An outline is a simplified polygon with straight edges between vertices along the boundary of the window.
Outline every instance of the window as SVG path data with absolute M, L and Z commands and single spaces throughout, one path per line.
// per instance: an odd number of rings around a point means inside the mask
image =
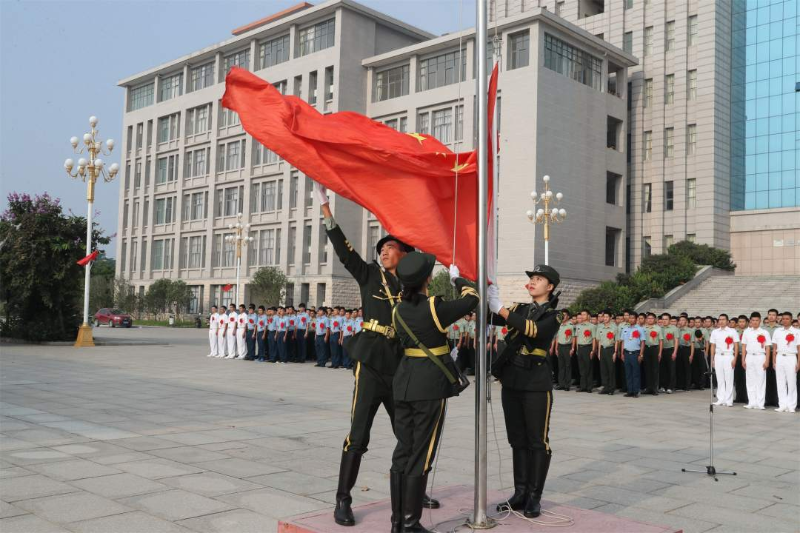
M 665 76 L 665 104 L 674 104 L 674 74 L 669 74 Z
M 674 239 L 673 235 L 665 235 L 664 238 L 664 251 L 666 252 L 669 248 L 674 243 Z
M 610 227 L 606 227 L 605 252 L 605 265 L 608 266 L 613 267 L 617 266 L 617 245 L 621 231 L 618 229 Z
M 389 127 L 395 130 L 399 129 L 398 128 L 398 119 L 391 119 L 385 121 L 384 124 Z
M 652 158 L 652 131 L 644 131 L 643 145 L 644 161 L 650 161 Z
M 138 125 L 137 123 L 136 134 L 136 146 L 137 150 L 142 148 L 143 144 L 143 128 L 144 124 L 143 123 L 139 123 Z
M 308 224 L 304 226 L 303 235 L 303 264 L 307 265 L 311 263 L 311 255 L 312 233 L 312 226 Z
M 626 53 L 633 54 L 633 32 L 626 32 L 623 36 L 623 51 L 628 52 Z
M 688 242 L 695 243 L 696 241 L 696 234 L 688 234 L 686 235 L 686 239 Z
M 255 166 L 265 164 L 272 164 L 277 163 L 280 159 L 278 155 L 265 147 L 259 142 L 254 140 L 253 165 Z
M 624 0 L 624 8 L 625 10 L 632 9 L 633 7 L 634 0 Z
M 433 136 L 441 142 L 446 144 L 452 142 L 452 108 L 433 111 Z
M 210 147 L 205 147 L 193 150 L 189 150 L 185 153 L 184 168 L 184 178 L 190 178 L 207 176 L 209 171 L 208 166 L 208 162 L 210 158 Z
M 687 155 L 695 155 L 697 147 L 697 128 L 696 124 L 689 124 L 687 127 L 687 132 L 686 149 Z
M 509 61 L 510 69 L 513 69 L 525 67 L 529 65 L 529 54 L 530 50 L 529 39 L 529 31 L 526 31 L 510 35 L 509 56 Z
M 133 240 L 131 243 L 131 254 L 130 271 L 135 272 L 137 268 L 138 264 L 137 249 L 137 241 Z
M 192 193 L 185 196 L 189 199 L 187 213 L 184 218 L 187 220 L 200 220 L 206 218 L 208 192 L 203 191 L 203 192 Z
M 124 204 L 123 213 L 123 230 L 127 228 L 128 226 L 128 221 L 129 201 L 125 200 Z
M 370 226 L 368 229 L 368 235 L 367 250 L 368 254 L 372 255 L 375 248 L 380 237 L 380 228 L 377 226 Z
M 159 101 L 165 101 L 183 95 L 183 72 L 161 78 L 160 83 L 160 90 Z
M 147 148 L 149 152 L 149 150 L 152 144 L 153 134 L 153 120 L 148 120 L 147 125 Z
M 330 66 L 325 68 L 325 81 L 324 79 L 325 87 L 325 101 L 327 102 L 333 100 L 334 86 L 334 67 Z
M 290 175 L 290 189 L 289 208 L 293 209 L 297 207 L 298 199 L 299 177 L 298 171 L 292 171 Z
M 419 92 L 456 83 L 460 76 L 460 81 L 465 81 L 466 67 L 466 54 L 464 50 L 460 53 L 456 51 L 425 59 L 419 61 L 419 68 L 417 84 Z M 459 64 L 459 54 L 460 56 L 460 67 Z
M 644 28 L 644 56 L 648 56 L 652 54 L 652 48 L 653 26 Z
M 294 96 L 298 97 L 298 98 L 302 99 L 302 76 L 295 76 L 294 81 Z
M 690 101 L 695 101 L 697 98 L 697 70 L 688 70 L 687 85 L 687 99 Z
M 548 34 L 545 34 L 545 67 L 593 88 L 598 91 L 602 90 L 602 61 L 586 52 Z
M 149 218 L 149 199 L 146 198 L 144 202 L 143 218 L 142 219 L 143 225 L 145 228 L 148 226 Z M 144 252 L 144 240 L 143 242 L 143 254 Z M 144 263 L 142 267 L 144 270 Z
M 177 180 L 178 154 L 172 155 L 158 158 L 157 163 L 157 167 L 156 184 L 163 184 Z
M 318 308 L 323 306 L 325 304 L 326 290 L 326 283 L 317 283 L 317 294 L 316 303 Z
M 429 134 L 429 124 L 430 116 L 428 112 L 422 112 L 418 114 L 417 127 L 417 132 L 423 134 Z
M 650 236 L 643 236 L 643 242 L 642 257 L 644 258 L 649 257 L 652 253 L 652 240 Z
M 675 21 L 667 21 L 665 29 L 665 51 L 669 52 L 670 51 L 674 50 L 675 42 Z
M 140 223 L 139 215 L 140 213 L 140 203 L 139 199 L 135 199 L 133 205 L 132 224 L 134 227 L 138 227 Z
M 145 168 L 145 189 L 147 189 L 148 188 L 150 183 L 151 167 L 152 166 L 150 157 L 146 157 Z
M 251 213 L 265 213 L 274 212 L 276 208 L 276 193 L 277 181 L 270 181 L 252 184 L 251 195 Z
M 674 128 L 670 127 L 671 128 L 665 128 L 664 133 L 664 159 L 672 158 L 674 154 Z
M 698 31 L 698 19 L 697 15 L 693 15 L 688 17 L 687 26 L 687 45 L 692 46 L 697 43 Z
M 203 133 L 209 131 L 211 128 L 210 114 L 211 110 L 211 103 L 187 110 L 187 116 L 186 135 L 193 135 Z
M 256 265 L 275 265 L 279 260 L 276 255 L 276 245 L 279 246 L 280 234 L 281 229 L 268 229 L 259 231 L 256 241 L 257 244 Z
M 218 144 L 218 159 L 217 170 L 218 172 L 235 170 L 244 168 L 245 164 L 245 139 Z
M 653 79 L 646 79 L 644 86 L 644 107 L 647 108 L 652 106 L 653 92 Z
M 129 189 L 130 185 L 131 169 L 131 163 L 127 161 L 125 171 L 125 183 L 124 188 L 125 190 Z
M 189 242 L 184 244 L 184 249 L 187 250 L 187 259 L 184 264 L 189 268 L 203 268 L 204 264 L 204 241 L 205 237 L 201 236 L 193 236 L 183 240 Z
M 289 229 L 288 238 L 287 260 L 287 264 L 291 266 L 295 264 L 295 260 L 297 239 L 297 229 L 295 225 L 290 225 Z
M 155 200 L 155 225 L 161 225 L 175 222 L 175 217 L 176 197 L 168 197 L 164 198 L 159 198 Z
M 142 168 L 142 164 L 141 160 L 137 160 L 135 164 L 134 179 L 134 186 L 137 190 L 141 186 Z
M 142 86 L 130 89 L 129 94 L 129 111 L 137 110 L 153 104 L 154 94 L 154 82 L 152 82 Z
M 652 185 L 648 183 L 644 183 L 643 197 L 643 210 L 646 214 L 652 212 Z
M 409 89 L 409 65 L 404 65 L 385 70 L 375 73 L 375 84 L 373 92 L 373 101 L 384 101 L 393 98 L 408 95 Z
M 165 240 L 157 240 L 152 242 L 152 270 L 162 270 L 165 268 L 164 261 L 164 250 Z
M 230 126 L 240 125 L 240 120 L 238 115 L 235 111 L 225 108 L 220 105 L 219 108 L 220 110 L 219 127 L 222 128 Z
M 202 286 L 190 286 L 190 298 L 188 308 L 188 312 L 191 314 L 196 314 L 202 312 L 201 302 L 202 298 L 203 288 Z
M 175 113 L 158 119 L 157 142 L 162 143 L 178 139 L 180 132 L 180 126 L 179 121 L 180 117 L 180 113 Z
M 282 63 L 289 60 L 289 35 L 285 35 L 260 44 L 259 49 L 259 64 L 258 68 L 262 69 Z
M 606 189 L 606 203 L 612 205 L 616 205 L 619 185 L 621 182 L 621 176 L 617 174 L 611 172 L 607 172 Z
M 687 208 L 696 208 L 696 178 L 691 178 L 687 180 Z
M 320 223 L 319 232 L 319 260 L 320 264 L 326 264 L 328 260 L 328 255 L 327 246 L 328 240 L 326 230 L 324 223 Z
M 226 217 L 235 216 L 241 211 L 240 201 L 240 187 L 236 186 L 218 190 L 218 211 L 217 216 L 222 216 Z
M 190 83 L 190 87 L 191 91 L 196 91 L 213 85 L 214 66 L 214 62 L 210 62 L 196 67 L 193 67 L 190 71 L 191 80 Z
M 455 140 L 459 141 L 463 140 L 463 122 L 464 106 L 460 105 L 456 107 L 456 117 L 455 136 Z M 405 118 L 404 116 L 401 120 L 401 127 L 403 128 L 401 131 L 405 132 L 405 127 L 403 126 Z M 499 116 L 499 107 L 497 110 Z M 499 131 L 499 123 L 498 125 L 498 133 Z
M 234 66 L 246 69 L 249 69 L 250 50 L 249 48 L 229 55 L 223 58 L 223 78 L 230 70 Z
M 335 34 L 335 19 L 330 19 L 306 28 L 301 29 L 299 33 L 299 46 L 298 48 L 299 56 L 304 56 L 333 46 Z
M 666 181 L 664 189 L 664 207 L 665 211 L 672 211 L 674 208 L 674 190 L 673 181 Z
M 213 266 L 222 267 L 232 267 L 236 265 L 235 257 L 236 253 L 236 244 L 225 239 L 226 237 L 234 235 L 231 233 L 224 234 L 215 234 Z
M 404 116 L 400 118 L 398 131 L 402 133 L 407 133 L 407 129 L 408 119 L 406 116 Z M 463 120 L 463 106 L 460 107 L 461 111 L 462 118 Z
M 313 181 L 306 175 L 304 180 L 305 186 L 305 196 L 304 207 L 309 208 L 313 207 L 314 198 L 313 185 Z
M 316 105 L 317 101 L 317 92 L 318 78 L 317 71 L 312 71 L 314 72 L 309 73 L 309 95 L 308 100 L 311 105 Z

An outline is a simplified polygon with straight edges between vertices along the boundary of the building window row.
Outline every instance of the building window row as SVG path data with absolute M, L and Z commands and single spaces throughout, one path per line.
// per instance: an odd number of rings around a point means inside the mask
M 154 90 L 155 84 L 153 82 L 131 89 L 129 97 L 129 110 L 132 111 L 140 109 L 153 104 L 154 96 Z
M 335 38 L 335 19 L 331 19 L 300 30 L 299 33 L 299 45 L 296 57 L 301 57 L 334 46 Z
M 259 45 L 259 61 L 258 68 L 262 69 L 277 65 L 289 60 L 290 47 L 289 44 L 289 35 L 285 35 L 264 42 Z
M 183 221 L 203 220 L 207 218 L 208 204 L 208 191 L 201 191 L 189 193 L 183 195 L 183 212 L 182 217 Z
M 180 268 L 185 269 L 195 269 L 204 268 L 205 263 L 206 237 L 205 235 L 196 236 L 182 237 L 181 248 L 181 253 Z
M 456 51 L 446 53 L 420 60 L 418 69 L 417 88 L 418 91 L 423 91 L 453 84 L 466 79 L 466 50 Z
M 545 34 L 545 67 L 599 91 L 602 91 L 602 61 L 588 53 L 565 42 L 549 34 Z
M 223 57 L 223 71 L 221 74 L 221 82 L 224 81 L 224 78 L 233 66 L 249 70 L 250 54 L 249 48 L 247 48 Z
M 403 65 L 377 72 L 374 79 L 373 98 L 373 102 L 380 101 L 384 101 L 389 99 L 409 95 L 409 65 Z
M 158 118 L 157 142 L 160 143 L 177 140 L 180 136 L 180 113 L 175 113 L 170 115 Z
M 273 179 L 273 180 L 257 182 L 251 185 L 251 191 L 250 212 L 254 214 L 269 213 L 282 210 L 283 186 L 283 179 Z
M 156 185 L 164 184 L 168 182 L 172 182 L 177 180 L 177 176 L 179 159 L 179 154 L 168 155 L 157 159 L 156 181 Z
M 170 75 L 161 78 L 159 84 L 159 102 L 166 101 L 177 97 L 183 95 L 183 72 Z
M 217 150 L 217 172 L 229 171 L 241 169 L 245 167 L 245 152 L 246 140 L 242 139 L 224 143 L 219 143 Z
M 236 216 L 239 213 L 243 212 L 243 186 L 235 186 L 216 189 L 216 207 L 215 218 Z
M 210 103 L 186 110 L 186 134 L 187 136 L 199 134 L 207 132 L 211 130 L 211 116 L 212 104 Z

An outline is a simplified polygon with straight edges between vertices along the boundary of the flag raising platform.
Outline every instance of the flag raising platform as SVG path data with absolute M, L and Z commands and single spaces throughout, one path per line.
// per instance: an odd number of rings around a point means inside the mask
M 389 499 L 352 507 L 357 523 L 352 527 L 339 526 L 333 521 L 332 510 L 317 511 L 296 516 L 279 522 L 278 533 L 372 533 L 389 530 L 391 510 Z M 566 516 L 574 520 L 572 525 L 557 529 L 571 533 L 683 533 L 673 528 L 649 524 L 609 514 L 554 503 L 542 500 L 542 509 L 546 512 L 536 520 L 547 522 L 556 521 L 546 511 Z M 470 516 L 473 505 L 473 486 L 460 485 L 436 489 L 432 495 L 442 503 L 441 509 L 423 511 L 422 524 L 429 529 L 438 524 L 437 530 L 442 532 L 451 531 Z M 491 531 L 506 533 L 554 531 L 554 526 L 535 524 L 512 515 L 505 517 L 505 512 L 498 517 L 498 524 Z M 487 515 L 494 516 L 494 505 L 506 496 L 500 492 L 489 491 L 488 502 L 493 502 Z M 458 530 L 468 531 L 467 527 Z

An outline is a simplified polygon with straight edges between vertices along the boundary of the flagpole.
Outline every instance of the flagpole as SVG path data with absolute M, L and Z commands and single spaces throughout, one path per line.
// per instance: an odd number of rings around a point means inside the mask
M 478 343 L 478 351 L 476 364 L 475 395 L 476 406 L 474 509 L 472 519 L 473 526 L 479 528 L 489 527 L 487 516 L 487 400 L 486 392 L 487 382 L 486 354 L 487 350 L 487 308 L 485 304 L 487 288 L 487 266 L 486 262 L 487 240 L 488 151 L 487 62 L 487 43 L 488 33 L 486 0 L 476 0 L 476 40 L 477 66 L 476 85 L 478 132 L 478 289 L 483 304 L 478 307 L 478 332 L 476 336 Z

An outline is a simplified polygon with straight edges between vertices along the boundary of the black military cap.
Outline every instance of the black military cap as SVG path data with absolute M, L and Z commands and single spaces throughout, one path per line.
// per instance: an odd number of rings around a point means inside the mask
M 411 252 L 415 251 L 415 248 L 408 245 L 391 235 L 387 235 L 381 239 L 377 242 L 376 249 L 377 254 L 380 256 L 381 250 L 384 244 L 389 241 L 394 241 L 398 243 L 401 251 L 407 252 Z
M 397 267 L 397 276 L 404 286 L 415 287 L 421 286 L 431 274 L 436 262 L 435 256 L 426 253 L 413 251 L 409 253 L 401 259 Z
M 558 272 L 553 268 L 547 265 L 540 264 L 535 267 L 533 271 L 525 271 L 528 278 L 538 275 L 544 277 L 550 281 L 554 286 L 554 288 L 557 287 L 560 282 L 560 276 Z

